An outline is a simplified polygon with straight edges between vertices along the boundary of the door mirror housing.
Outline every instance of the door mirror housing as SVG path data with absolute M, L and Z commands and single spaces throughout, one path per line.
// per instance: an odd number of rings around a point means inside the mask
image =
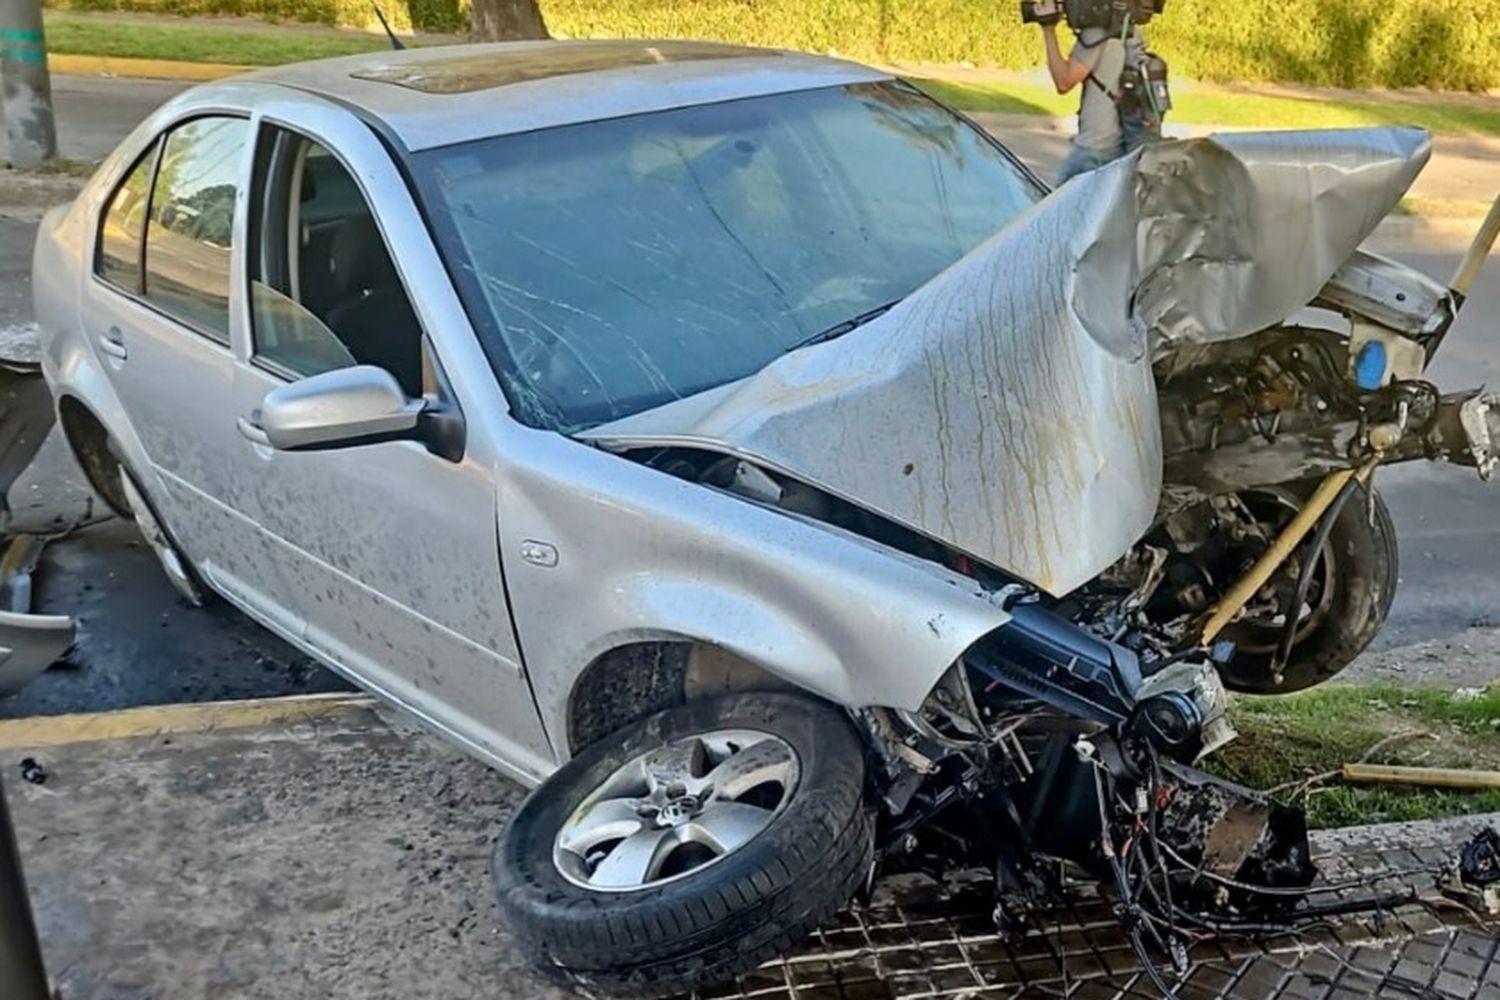
M 409 399 L 393 375 L 377 366 L 361 365 L 318 374 L 275 389 L 266 395 L 259 412 L 259 425 L 270 447 L 284 451 L 326 450 L 396 440 L 423 440 L 421 420 L 427 401 Z

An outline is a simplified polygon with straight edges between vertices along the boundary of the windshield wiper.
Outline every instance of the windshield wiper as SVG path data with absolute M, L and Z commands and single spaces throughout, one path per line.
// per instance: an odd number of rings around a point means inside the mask
M 860 314 L 850 319 L 839 323 L 796 343 L 787 349 L 787 353 L 812 345 L 833 340 L 848 333 L 888 312 L 903 300 L 897 299 Z

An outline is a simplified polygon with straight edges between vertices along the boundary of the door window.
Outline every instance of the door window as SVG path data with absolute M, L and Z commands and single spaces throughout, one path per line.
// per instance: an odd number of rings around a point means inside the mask
M 145 233 L 152 177 L 160 142 L 154 144 L 119 185 L 111 197 L 100 228 L 95 263 L 95 273 L 105 280 L 123 289 L 136 293 L 141 291 L 141 262 L 142 240 Z
M 422 329 L 367 201 L 349 171 L 326 147 L 294 133 L 267 125 L 262 134 L 258 155 L 254 204 L 264 207 L 252 235 L 251 306 L 254 359 L 261 365 L 289 377 L 303 377 L 358 364 L 374 365 L 389 371 L 412 397 L 423 394 Z
M 233 240 L 234 210 L 243 152 L 247 140 L 248 122 L 237 118 L 210 117 L 192 120 L 168 133 L 162 152 L 152 195 L 146 234 L 144 298 L 160 309 L 226 345 L 229 339 L 230 262 Z

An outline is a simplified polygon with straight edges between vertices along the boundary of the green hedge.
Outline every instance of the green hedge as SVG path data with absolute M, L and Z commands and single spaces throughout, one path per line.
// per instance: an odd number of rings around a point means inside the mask
M 378 25 L 374 15 L 375 0 L 45 0 L 44 7 L 59 10 L 148 13 L 181 16 L 239 16 L 274 21 L 305 22 L 348 27 L 370 28 Z M 468 23 L 468 0 L 378 0 L 379 6 L 392 25 L 399 30 L 415 29 L 436 32 L 466 31 Z
M 1280 0 L 1171 0 L 1166 13 L 1147 29 L 1151 42 L 1183 76 L 1210 81 L 1264 81 L 1350 87 L 1426 87 L 1455 90 L 1500 88 L 1500 0 L 1323 0 L 1293 5 Z M 1036 28 L 1021 25 L 1013 0 L 541 0 L 552 32 L 569 37 L 613 36 L 710 38 L 844 54 L 858 59 L 900 62 L 970 63 L 1014 69 L 1037 67 L 1041 52 Z M 177 14 L 221 14 L 366 26 L 372 21 L 371 0 L 52 0 L 51 6 L 73 9 L 150 11 Z M 432 31 L 462 30 L 467 18 L 467 0 L 379 0 L 392 23 Z
M 1296 5 L 1277 0 L 1171 0 L 1165 13 L 1147 28 L 1149 40 L 1184 76 L 1211 81 L 1264 81 L 1350 87 L 1417 87 L 1462 90 L 1500 88 L 1500 0 L 1324 0 Z M 904 62 L 971 63 L 1015 69 L 1038 66 L 1042 52 L 1036 28 L 1019 24 L 1017 5 L 1006 0 L 542 0 L 553 32 L 575 35 L 695 36 L 836 52 L 856 58 Z

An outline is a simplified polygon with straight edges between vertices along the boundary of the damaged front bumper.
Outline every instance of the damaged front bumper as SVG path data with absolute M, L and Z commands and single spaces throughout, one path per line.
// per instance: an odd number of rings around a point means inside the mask
M 72 644 L 75 636 L 73 620 L 64 616 L 24 614 L 0 610 L 0 698 L 16 693 L 65 653 Z
M 0 600 L 7 608 L 0 611 L 0 697 L 14 694 L 64 654 L 74 641 L 75 626 L 67 616 L 25 614 L 30 602 L 30 571 L 44 541 L 25 537 L 7 547 L 0 559 Z M 8 492 L 16 479 L 31 464 L 54 423 L 53 401 L 37 363 L 28 359 L 0 358 L 0 537 L 9 526 Z

